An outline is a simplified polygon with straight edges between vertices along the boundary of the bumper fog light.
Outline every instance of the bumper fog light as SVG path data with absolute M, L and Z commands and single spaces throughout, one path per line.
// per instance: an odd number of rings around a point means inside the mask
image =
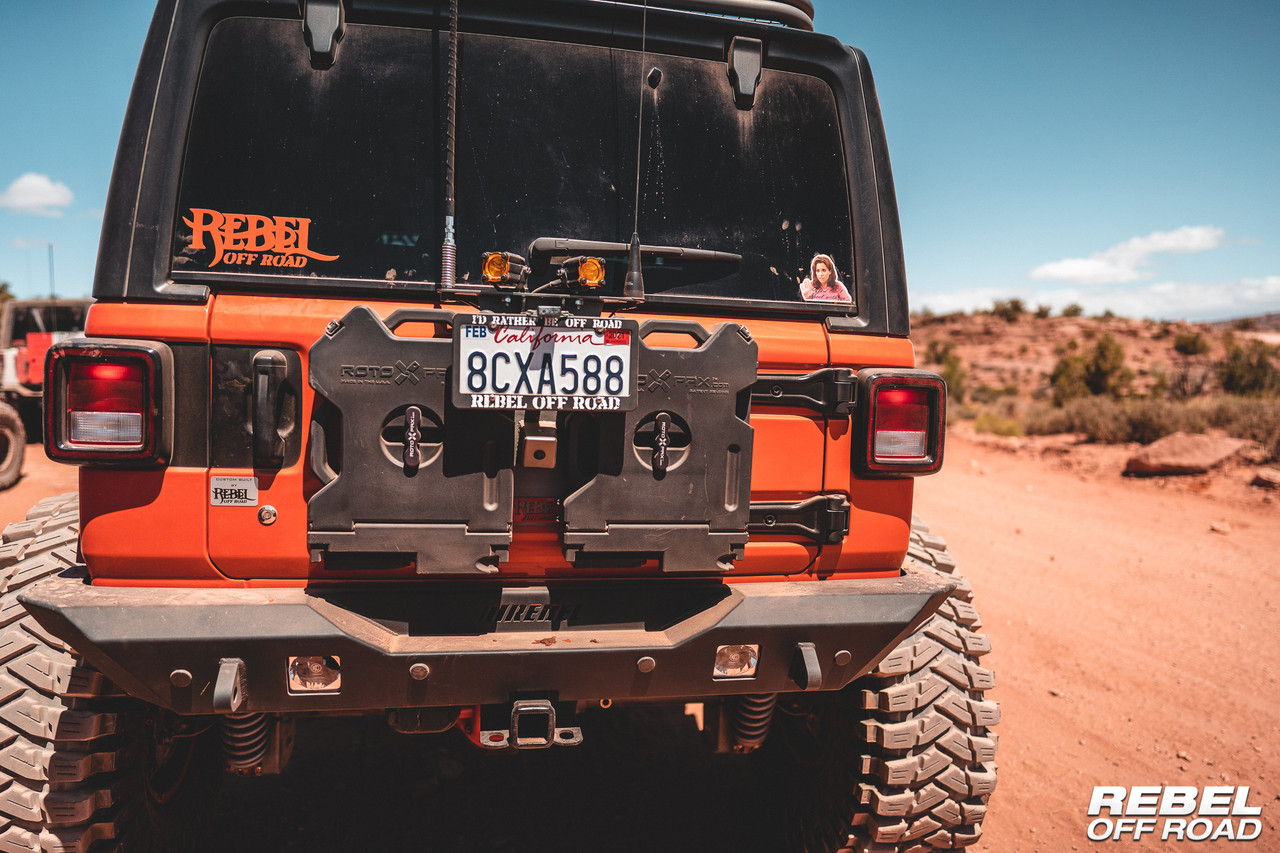
M 288 666 L 288 689 L 290 693 L 335 693 L 341 689 L 341 666 L 339 657 L 325 656 L 290 656 Z
M 740 644 L 736 645 L 722 645 L 717 648 L 713 670 L 713 679 L 751 678 L 755 676 L 759 655 L 759 646 L 754 644 Z

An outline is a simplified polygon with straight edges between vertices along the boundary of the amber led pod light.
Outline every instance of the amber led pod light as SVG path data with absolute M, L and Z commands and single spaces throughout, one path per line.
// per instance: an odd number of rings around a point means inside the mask
M 506 253 L 492 252 L 484 255 L 482 270 L 485 282 L 490 283 L 503 283 L 509 279 L 510 271 L 510 264 Z
M 605 273 L 603 260 L 595 257 L 584 257 L 578 267 L 579 285 L 592 288 L 600 287 L 604 281 Z

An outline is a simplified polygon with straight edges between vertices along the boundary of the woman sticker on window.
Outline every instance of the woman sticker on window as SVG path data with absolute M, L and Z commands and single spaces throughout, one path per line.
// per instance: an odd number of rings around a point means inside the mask
M 832 259 L 829 255 L 819 253 L 812 258 L 810 269 L 810 276 L 800 284 L 800 294 L 806 301 L 834 301 L 848 303 L 852 301 L 851 295 L 839 278 L 838 272 Z

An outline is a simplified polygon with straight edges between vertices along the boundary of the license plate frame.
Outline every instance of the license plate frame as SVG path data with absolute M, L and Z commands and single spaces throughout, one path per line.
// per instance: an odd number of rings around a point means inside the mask
M 629 318 L 573 316 L 537 317 L 526 314 L 472 314 L 458 314 L 454 321 L 452 401 L 458 409 L 536 410 L 543 411 L 628 411 L 637 407 L 639 339 L 639 323 Z M 618 384 L 622 386 L 617 394 L 608 390 Z M 597 357 L 594 369 L 589 360 Z

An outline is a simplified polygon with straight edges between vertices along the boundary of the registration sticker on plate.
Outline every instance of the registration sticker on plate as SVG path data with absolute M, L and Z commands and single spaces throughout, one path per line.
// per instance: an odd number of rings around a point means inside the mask
M 639 325 L 631 319 L 569 316 L 538 318 L 528 315 L 471 314 L 458 316 L 454 328 L 454 365 L 453 402 L 457 408 L 588 411 L 630 410 L 636 407 L 636 372 Z

